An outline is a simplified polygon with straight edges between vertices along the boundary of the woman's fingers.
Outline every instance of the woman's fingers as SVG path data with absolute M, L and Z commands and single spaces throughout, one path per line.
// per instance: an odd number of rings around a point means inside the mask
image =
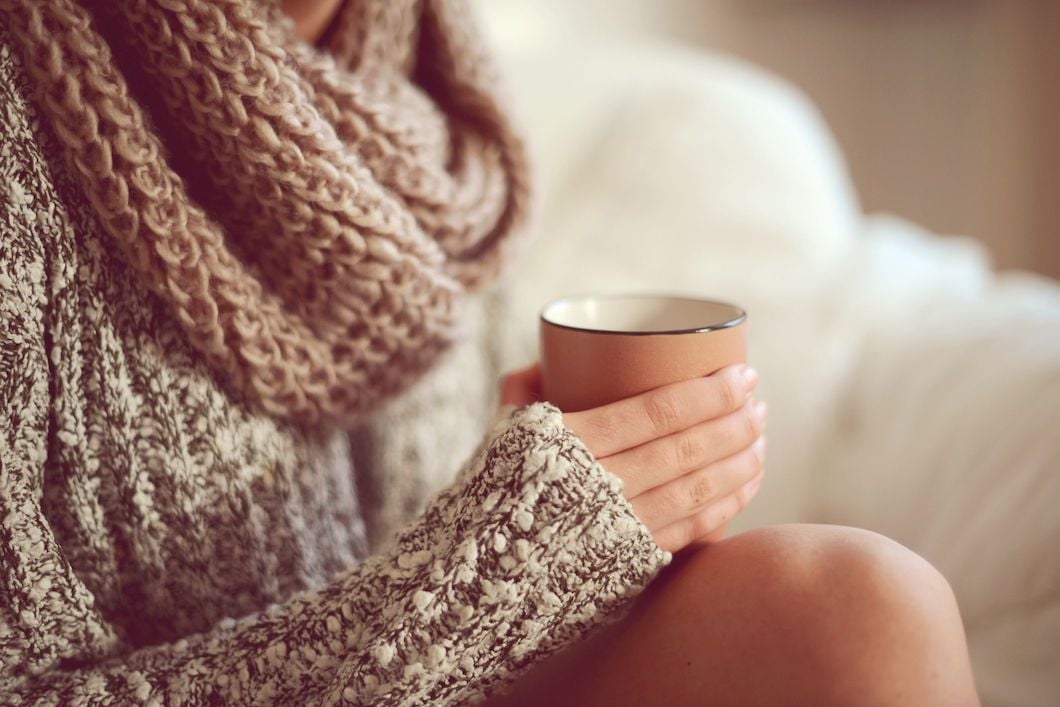
M 751 446 L 733 455 L 650 490 L 630 499 L 636 514 L 652 533 L 684 519 L 694 517 L 701 511 L 729 496 L 751 481 L 762 471 L 764 458 L 764 438 L 759 438 Z
M 702 540 L 729 522 L 747 506 L 759 490 L 765 474 L 760 471 L 754 478 L 729 495 L 701 509 L 692 515 L 681 519 L 653 533 L 653 538 L 662 549 L 672 552 L 677 552 L 694 542 Z
M 623 479 L 625 495 L 630 498 L 730 456 L 748 447 L 760 437 L 765 426 L 767 407 L 762 401 L 749 401 L 738 410 L 723 417 L 703 422 L 681 431 L 611 456 L 600 462 L 607 470 Z
M 599 408 L 562 415 L 565 424 L 606 468 L 624 481 L 624 492 L 637 515 L 663 549 L 675 551 L 696 540 L 705 541 L 722 537 L 725 525 L 749 503 L 761 482 L 764 456 L 765 403 L 751 402 L 758 375 L 743 364 L 728 367 L 709 376 L 676 383 Z M 541 399 L 541 369 L 537 363 L 507 375 L 502 382 L 501 399 L 504 404 L 523 406 Z
M 753 370 L 742 364 L 725 368 L 712 375 L 664 386 L 640 395 L 586 411 L 564 414 L 564 422 L 585 444 L 598 460 L 688 428 L 698 423 L 725 415 L 738 409 L 750 398 L 758 378 Z

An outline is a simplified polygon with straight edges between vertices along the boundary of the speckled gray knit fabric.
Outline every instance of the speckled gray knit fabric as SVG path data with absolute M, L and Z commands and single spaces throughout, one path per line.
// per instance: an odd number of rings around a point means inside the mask
M 402 491 L 406 512 L 419 509 L 408 482 L 433 462 L 423 454 L 454 428 L 453 418 L 432 427 L 432 419 L 469 413 L 445 401 L 461 394 L 461 385 L 437 383 L 420 402 L 396 401 L 382 421 L 350 435 L 340 431 L 307 431 L 259 414 L 219 383 L 161 304 L 118 258 L 74 188 L 47 128 L 37 121 L 25 77 L 0 22 L 0 444 L 0 702 L 34 704 L 464 704 L 498 688 L 521 670 L 557 650 L 622 607 L 668 559 L 633 515 L 614 478 L 597 465 L 552 407 L 540 404 L 504 415 L 461 474 L 395 536 L 389 530 L 402 509 L 371 490 L 392 481 Z M 375 531 L 384 549 L 371 554 L 357 490 L 387 507 Z M 353 459 L 391 464 L 370 474 L 355 471 Z M 415 441 L 433 427 L 436 442 Z M 387 438 L 402 442 L 384 454 Z M 406 460 L 393 449 L 413 450 Z

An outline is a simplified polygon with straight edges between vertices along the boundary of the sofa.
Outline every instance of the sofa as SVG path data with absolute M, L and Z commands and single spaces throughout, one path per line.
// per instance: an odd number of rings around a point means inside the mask
M 629 36 L 569 42 L 570 32 L 550 31 L 549 18 L 482 3 L 484 20 L 534 149 L 540 190 L 533 240 L 503 302 L 502 369 L 523 365 L 537 356 L 537 313 L 549 299 L 570 293 L 623 291 L 689 293 L 738 302 L 749 311 L 752 364 L 761 372 L 760 396 L 771 404 L 766 482 L 756 501 L 737 521 L 736 530 L 782 522 L 809 521 L 861 526 L 886 534 L 925 556 L 948 577 L 960 602 L 981 697 L 986 705 L 1060 705 L 1060 549 L 1060 381 L 1060 284 L 1026 272 L 995 272 L 984 249 L 968 237 L 935 235 L 896 215 L 863 213 L 839 150 L 817 110 L 796 88 L 754 66 L 696 49 Z

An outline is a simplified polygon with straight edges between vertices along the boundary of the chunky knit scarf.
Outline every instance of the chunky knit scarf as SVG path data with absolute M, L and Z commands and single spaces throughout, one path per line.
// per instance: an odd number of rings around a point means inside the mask
M 347 0 L 319 49 L 299 40 L 273 0 L 0 0 L 1 19 L 12 24 L 38 86 L 42 105 L 88 200 L 127 261 L 172 309 L 191 342 L 248 402 L 297 423 L 350 419 L 417 377 L 460 332 L 460 307 L 464 294 L 495 276 L 508 255 L 527 202 L 525 154 L 497 100 L 493 68 L 468 25 L 467 8 L 455 0 Z

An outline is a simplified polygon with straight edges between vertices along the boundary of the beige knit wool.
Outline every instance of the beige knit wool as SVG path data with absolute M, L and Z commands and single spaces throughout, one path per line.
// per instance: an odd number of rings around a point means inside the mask
M 494 277 L 507 258 L 528 199 L 524 150 L 498 103 L 492 66 L 468 27 L 467 8 L 456 0 L 348 0 L 320 49 L 299 40 L 274 1 L 260 0 L 0 0 L 40 92 L 41 104 L 104 228 L 144 280 L 170 304 L 192 344 L 227 378 L 232 389 L 271 414 L 299 423 L 350 419 L 416 378 L 459 333 L 461 295 Z
M 615 619 L 669 558 L 635 515 L 618 482 L 567 428 L 559 411 L 544 404 L 506 412 L 487 433 L 502 307 L 481 307 L 494 297 L 470 296 L 474 335 L 442 356 L 429 374 L 352 429 L 290 424 L 236 400 L 115 247 L 86 198 L 38 101 L 6 15 L 0 10 L 0 489 L 0 705 L 371 705 L 375 707 L 459 707 L 492 696 L 602 623 Z

